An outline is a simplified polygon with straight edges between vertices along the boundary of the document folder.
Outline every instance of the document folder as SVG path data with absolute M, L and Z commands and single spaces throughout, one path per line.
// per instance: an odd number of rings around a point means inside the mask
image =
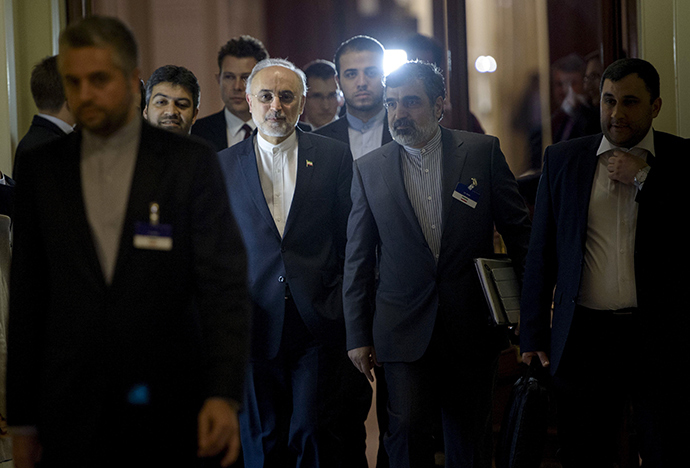
M 514 325 L 518 323 L 520 308 L 520 285 L 516 274 L 512 266 L 512 261 L 507 258 L 498 259 L 484 258 L 476 258 L 474 261 L 481 285 L 493 319 L 496 325 Z

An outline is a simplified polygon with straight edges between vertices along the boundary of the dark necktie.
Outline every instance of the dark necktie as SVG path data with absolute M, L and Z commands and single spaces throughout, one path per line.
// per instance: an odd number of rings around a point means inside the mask
M 252 133 L 252 129 L 248 124 L 244 124 L 241 128 L 245 132 L 244 139 L 246 139 L 250 137 Z

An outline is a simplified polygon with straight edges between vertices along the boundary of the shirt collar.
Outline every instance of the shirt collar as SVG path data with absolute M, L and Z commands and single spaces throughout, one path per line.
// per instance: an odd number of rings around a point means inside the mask
M 352 115 L 347 111 L 346 116 L 348 123 L 349 127 L 355 130 L 359 131 L 363 133 L 368 131 L 382 123 L 386 113 L 386 109 L 382 107 L 381 111 L 374 116 L 365 123 L 360 119 Z
M 238 117 L 230 112 L 227 108 L 224 108 L 224 113 L 225 117 L 226 125 L 231 134 L 234 135 L 241 129 L 244 124 L 248 125 L 254 130 L 256 126 L 251 118 L 247 121 L 243 121 Z
M 421 158 L 423 154 L 428 154 L 439 149 L 441 145 L 441 131 L 439 125 L 436 132 L 430 141 L 422 148 L 415 148 L 404 146 L 403 147 L 406 152 L 412 156 Z
M 654 145 L 654 133 L 652 127 L 650 128 L 645 136 L 634 148 L 638 148 L 646 151 L 653 156 L 655 156 Z M 621 149 L 624 151 L 628 151 L 633 148 L 621 148 L 612 144 L 604 135 L 600 144 L 596 154 L 599 156 L 604 153 L 610 151 L 617 149 Z
M 64 121 L 56 117 L 50 115 L 39 113 L 37 115 L 49 121 L 59 127 L 64 133 L 69 134 L 75 129 L 70 125 Z
M 293 131 L 291 135 L 287 137 L 284 141 L 276 145 L 273 144 L 264 139 L 259 132 L 256 133 L 257 137 L 257 143 L 260 148 L 264 151 L 269 153 L 273 153 L 286 152 L 293 150 L 297 145 L 297 131 Z
M 141 130 L 142 120 L 140 117 L 136 117 L 112 134 L 106 137 L 102 137 L 84 129 L 83 134 L 83 146 L 91 151 L 96 151 L 102 149 L 119 149 L 128 147 L 134 140 L 138 142 Z

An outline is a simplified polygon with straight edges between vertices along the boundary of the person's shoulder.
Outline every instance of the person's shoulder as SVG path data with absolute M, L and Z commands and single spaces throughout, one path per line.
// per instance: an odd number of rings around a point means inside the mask
M 315 146 L 320 147 L 328 148 L 332 150 L 338 150 L 345 151 L 349 149 L 349 145 L 339 140 L 326 135 L 315 132 L 306 132 L 298 130 L 299 142 L 304 140 L 308 141 Z
M 224 171 L 229 171 L 232 166 L 241 158 L 241 156 L 254 151 L 254 138 L 248 138 L 218 152 L 217 157 Z
M 142 147 L 148 150 L 155 148 L 156 151 L 160 151 L 166 154 L 174 155 L 180 158 L 186 158 L 215 157 L 216 152 L 210 144 L 201 138 L 190 135 L 183 135 L 151 125 L 145 121 L 143 123 L 141 136 L 142 142 Z
M 670 133 L 654 130 L 654 134 L 655 144 L 658 143 L 675 146 L 677 147 L 688 148 L 688 145 L 690 145 L 690 139 L 683 138 L 679 136 Z
M 218 112 L 196 120 L 192 127 L 191 133 L 194 134 L 198 133 L 200 131 L 202 132 L 211 128 L 217 127 L 220 125 L 225 125 L 225 121 L 224 110 Z
M 462 130 L 451 129 L 441 126 L 442 138 L 451 138 L 458 144 L 462 143 L 475 144 L 493 144 L 499 139 L 492 135 Z
M 555 143 L 547 147 L 546 152 L 552 158 L 558 157 L 563 158 L 577 157 L 589 153 L 595 153 L 600 144 L 604 134 L 599 133 L 595 135 L 590 135 Z
M 330 123 L 313 131 L 312 133 L 321 135 L 332 138 L 336 138 L 336 136 L 341 134 L 347 130 L 347 120 L 344 116 Z
M 222 119 L 223 120 L 225 119 L 224 114 L 224 109 L 221 109 L 220 111 L 198 119 L 197 120 L 194 125 L 198 125 L 201 124 L 201 126 L 212 124 Z

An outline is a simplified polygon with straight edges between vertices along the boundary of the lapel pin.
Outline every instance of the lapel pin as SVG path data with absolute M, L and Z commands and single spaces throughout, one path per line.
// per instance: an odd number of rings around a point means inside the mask
M 313 167 L 313 162 L 309 160 L 306 160 L 306 167 Z

